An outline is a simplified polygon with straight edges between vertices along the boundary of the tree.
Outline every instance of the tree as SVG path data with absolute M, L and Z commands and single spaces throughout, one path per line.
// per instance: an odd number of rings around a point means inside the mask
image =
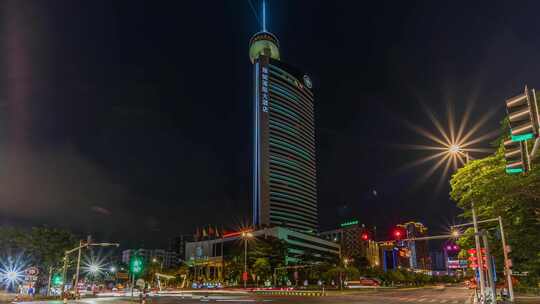
M 270 264 L 269 259 L 264 257 L 261 257 L 256 259 L 252 266 L 252 271 L 256 274 L 257 278 L 259 278 L 265 280 L 271 277 L 272 273 L 271 265 Z
M 15 227 L 0 227 L 0 260 L 15 257 L 22 257 L 20 260 L 24 263 L 23 267 L 30 266 L 35 266 L 39 268 L 40 274 L 38 284 L 44 285 L 48 277 L 49 269 L 58 270 L 62 265 L 65 251 L 74 247 L 77 245 L 76 237 L 70 232 L 66 230 L 44 227 L 34 227 L 28 230 L 13 228 Z
M 484 219 L 501 216 L 504 224 L 509 243 L 512 248 L 511 256 L 516 271 L 527 271 L 531 274 L 528 279 L 533 283 L 540 277 L 540 244 L 538 240 L 540 236 L 540 162 L 538 157 L 532 160 L 532 170 L 524 175 L 508 175 L 505 171 L 504 149 L 502 144 L 503 138 L 498 141 L 498 148 L 494 154 L 478 160 L 471 161 L 453 175 L 451 181 L 451 198 L 464 210 L 463 217 L 471 219 L 471 204 L 474 202 L 479 218 Z M 502 251 L 497 235 L 492 233 L 490 239 L 491 250 L 499 264 L 502 259 Z M 472 245 L 472 235 L 469 231 L 459 242 L 468 246 Z M 503 122 L 503 134 L 508 134 L 507 124 Z

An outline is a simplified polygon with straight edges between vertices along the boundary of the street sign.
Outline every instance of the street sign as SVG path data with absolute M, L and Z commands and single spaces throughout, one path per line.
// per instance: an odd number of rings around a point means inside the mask
M 123 279 L 127 280 L 128 278 L 128 273 L 126 272 L 117 272 L 116 275 L 118 279 Z
M 248 273 L 247 272 L 243 272 L 242 276 L 242 280 L 245 281 L 249 280 L 248 279 Z
M 25 270 L 25 274 L 29 276 L 37 276 L 39 273 L 39 269 L 36 267 L 32 267 L 34 266 L 30 267 Z
M 139 288 L 144 288 L 145 286 L 145 282 L 144 280 L 140 278 L 141 279 L 137 279 L 136 282 L 136 286 L 141 287 Z

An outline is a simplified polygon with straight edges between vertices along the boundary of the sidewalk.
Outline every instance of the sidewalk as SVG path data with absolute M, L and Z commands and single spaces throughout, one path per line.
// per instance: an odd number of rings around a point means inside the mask
M 520 304 L 540 304 L 540 296 L 534 296 L 522 295 L 518 295 L 517 294 L 515 303 Z

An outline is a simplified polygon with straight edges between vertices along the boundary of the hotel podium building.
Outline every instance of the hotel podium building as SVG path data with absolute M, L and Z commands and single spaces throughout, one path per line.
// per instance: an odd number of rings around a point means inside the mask
M 254 70 L 254 130 L 253 203 L 253 221 L 255 226 L 279 226 L 302 232 L 315 233 L 318 227 L 316 173 L 315 136 L 314 115 L 314 98 L 311 79 L 305 74 L 279 60 L 279 42 L 273 34 L 263 31 L 254 35 L 250 42 L 250 56 Z

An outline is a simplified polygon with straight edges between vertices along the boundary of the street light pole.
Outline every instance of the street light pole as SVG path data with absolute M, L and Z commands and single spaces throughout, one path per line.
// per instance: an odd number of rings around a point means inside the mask
M 482 294 L 485 298 L 485 281 L 483 269 L 483 264 L 481 251 L 480 238 L 479 234 L 477 217 L 474 202 L 472 202 L 471 205 L 473 221 L 475 237 L 475 245 L 476 249 L 477 261 L 479 276 L 481 296 Z M 466 162 L 467 164 L 470 160 L 469 153 L 465 153 L 466 158 Z
M 62 274 L 62 281 L 61 296 L 63 296 L 65 291 L 66 278 L 67 266 L 68 260 L 68 256 L 67 251 L 64 257 L 64 262 Z
M 247 238 L 244 238 L 244 271 L 243 277 L 244 281 L 244 288 L 248 287 L 247 286 L 247 281 L 244 276 L 247 272 Z
M 474 229 L 475 245 L 476 249 L 477 261 L 479 276 L 480 289 L 481 295 L 485 296 L 485 279 L 483 269 L 483 264 L 481 250 L 480 239 L 478 227 L 478 223 L 475 208 L 474 203 L 471 204 L 472 209 L 472 213 Z
M 501 235 L 502 249 L 503 247 L 504 264 L 506 276 L 506 279 L 508 283 L 508 290 L 511 302 L 515 301 L 514 300 L 514 293 L 512 280 L 510 266 L 510 261 L 508 255 L 509 251 L 507 249 L 506 237 L 505 235 L 501 216 L 498 217 L 479 221 L 476 223 L 484 223 L 497 221 L 499 225 L 499 230 Z M 468 226 L 472 225 L 474 223 L 465 223 L 463 224 L 455 225 L 451 226 L 454 228 Z
M 512 279 L 510 267 L 509 263 L 506 239 L 502 222 L 502 218 L 500 215 L 498 218 L 502 242 L 504 258 L 505 270 L 510 300 L 512 303 L 514 300 L 514 295 Z
M 489 294 L 492 300 L 495 300 L 496 296 L 496 289 L 494 281 L 494 270 L 492 267 L 491 257 L 489 249 L 489 245 L 487 235 L 487 231 L 483 230 L 482 233 L 482 237 L 484 245 L 485 250 L 486 262 L 487 263 L 486 267 L 488 271 L 488 280 Z
M 244 241 L 244 272 L 242 276 L 242 278 L 244 282 L 244 288 L 248 287 L 247 286 L 247 242 L 249 238 L 253 237 L 253 235 L 250 231 L 246 232 L 245 231 L 241 233 L 241 236 Z
M 75 292 L 75 296 L 77 296 L 78 292 L 78 283 L 79 279 L 80 267 L 81 253 L 83 245 L 83 241 L 81 239 L 79 245 L 78 250 L 78 254 L 76 270 L 75 285 L 74 283 Z M 87 243 L 86 245 L 88 245 Z

